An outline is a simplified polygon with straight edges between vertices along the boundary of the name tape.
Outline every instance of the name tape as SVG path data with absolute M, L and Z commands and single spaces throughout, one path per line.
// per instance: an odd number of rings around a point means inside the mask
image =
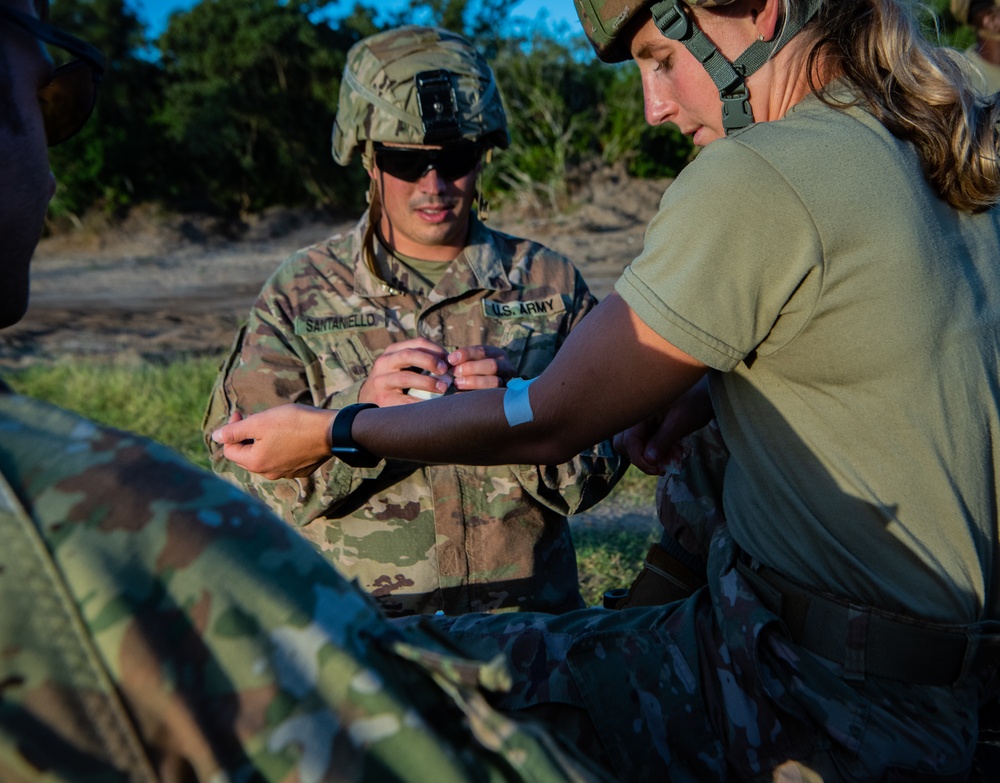
M 483 300 L 483 310 L 486 317 L 497 319 L 546 316 L 558 313 L 565 312 L 565 303 L 560 295 L 556 295 L 544 299 L 529 301 L 519 301 L 505 302 L 490 300 Z
M 296 318 L 294 324 L 295 335 L 325 334 L 342 331 L 361 331 L 385 327 L 385 314 L 368 312 L 368 313 L 361 312 L 342 315 L 335 315 L 320 317 L 305 316 Z

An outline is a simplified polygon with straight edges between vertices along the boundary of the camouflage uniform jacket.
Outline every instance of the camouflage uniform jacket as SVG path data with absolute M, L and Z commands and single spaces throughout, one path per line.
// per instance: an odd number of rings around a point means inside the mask
M 248 414 L 291 401 L 337 410 L 355 402 L 374 362 L 390 344 L 421 336 L 450 349 L 486 343 L 504 348 L 519 377 L 534 378 L 549 364 L 561 343 L 597 302 L 571 262 L 538 244 L 488 229 L 474 217 L 468 244 L 432 290 L 408 281 L 405 267 L 378 251 L 389 272 L 384 282 L 367 268 L 360 253 L 367 216 L 350 233 L 303 250 L 289 258 L 265 285 L 217 381 L 204 422 L 214 470 L 233 479 L 297 527 L 348 576 L 357 577 L 391 614 L 484 611 L 502 609 L 559 612 L 580 606 L 575 555 L 565 515 L 585 509 L 606 495 L 625 467 L 606 442 L 561 466 L 425 466 L 388 460 L 371 469 L 354 469 L 333 458 L 308 478 L 273 482 L 251 475 L 226 460 L 208 435 L 235 410 Z
M 47 404 L 10 393 L 0 381 L 0 730 L 0 779 L 6 783 L 256 781 L 279 783 L 342 781 L 581 781 L 597 779 L 547 736 L 496 713 L 484 701 L 482 688 L 502 689 L 510 679 L 503 667 L 464 659 L 426 629 L 393 629 L 369 597 L 345 580 L 299 536 L 260 503 L 161 446 L 132 434 L 111 430 Z

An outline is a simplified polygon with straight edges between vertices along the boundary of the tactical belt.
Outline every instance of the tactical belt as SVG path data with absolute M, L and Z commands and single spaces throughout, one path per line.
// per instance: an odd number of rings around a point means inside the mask
M 1000 661 L 1000 624 L 976 625 L 945 625 L 918 620 L 813 591 L 762 565 L 742 553 L 735 567 L 752 586 L 760 601 L 782 620 L 793 641 L 819 656 L 844 665 L 844 678 L 860 680 L 869 675 L 918 685 L 949 686 Z

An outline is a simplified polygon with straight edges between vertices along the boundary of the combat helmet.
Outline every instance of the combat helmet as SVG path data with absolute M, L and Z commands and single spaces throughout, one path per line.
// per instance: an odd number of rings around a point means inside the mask
M 624 35 L 631 22 L 642 14 L 649 13 L 664 36 L 682 43 L 705 67 L 719 91 L 722 104 L 723 126 L 728 134 L 754 123 L 745 80 L 775 54 L 816 15 L 823 0 L 792 0 L 787 6 L 791 11 L 772 41 L 755 40 L 734 62 L 727 60 L 697 26 L 685 6 L 720 6 L 729 4 L 735 0 L 574 0 L 577 12 L 586 34 L 600 60 L 613 63 L 629 59 L 630 55 Z
M 480 142 L 486 149 L 509 147 L 509 137 L 506 116 L 493 74 L 482 55 L 462 36 L 439 28 L 409 25 L 371 36 L 355 44 L 349 51 L 341 85 L 332 141 L 334 159 L 343 166 L 349 162 L 355 149 L 370 149 L 372 142 L 441 145 L 462 141 Z

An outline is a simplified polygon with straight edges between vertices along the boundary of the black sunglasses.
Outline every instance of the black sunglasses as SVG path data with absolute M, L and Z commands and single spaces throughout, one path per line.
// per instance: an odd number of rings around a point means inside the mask
M 0 18 L 22 27 L 36 38 L 48 44 L 61 48 L 77 58 L 55 69 L 48 83 L 40 89 L 38 95 L 44 123 L 48 145 L 54 146 L 70 138 L 82 128 L 89 118 L 96 102 L 98 85 L 104 73 L 104 58 L 100 51 L 91 45 L 68 34 L 57 28 L 30 15 L 0 5 Z
M 482 150 L 479 144 L 467 143 L 449 145 L 438 149 L 390 147 L 379 144 L 375 145 L 375 162 L 380 170 L 389 175 L 407 182 L 415 182 L 422 178 L 430 169 L 434 169 L 444 180 L 454 181 L 469 174 L 479 162 Z

